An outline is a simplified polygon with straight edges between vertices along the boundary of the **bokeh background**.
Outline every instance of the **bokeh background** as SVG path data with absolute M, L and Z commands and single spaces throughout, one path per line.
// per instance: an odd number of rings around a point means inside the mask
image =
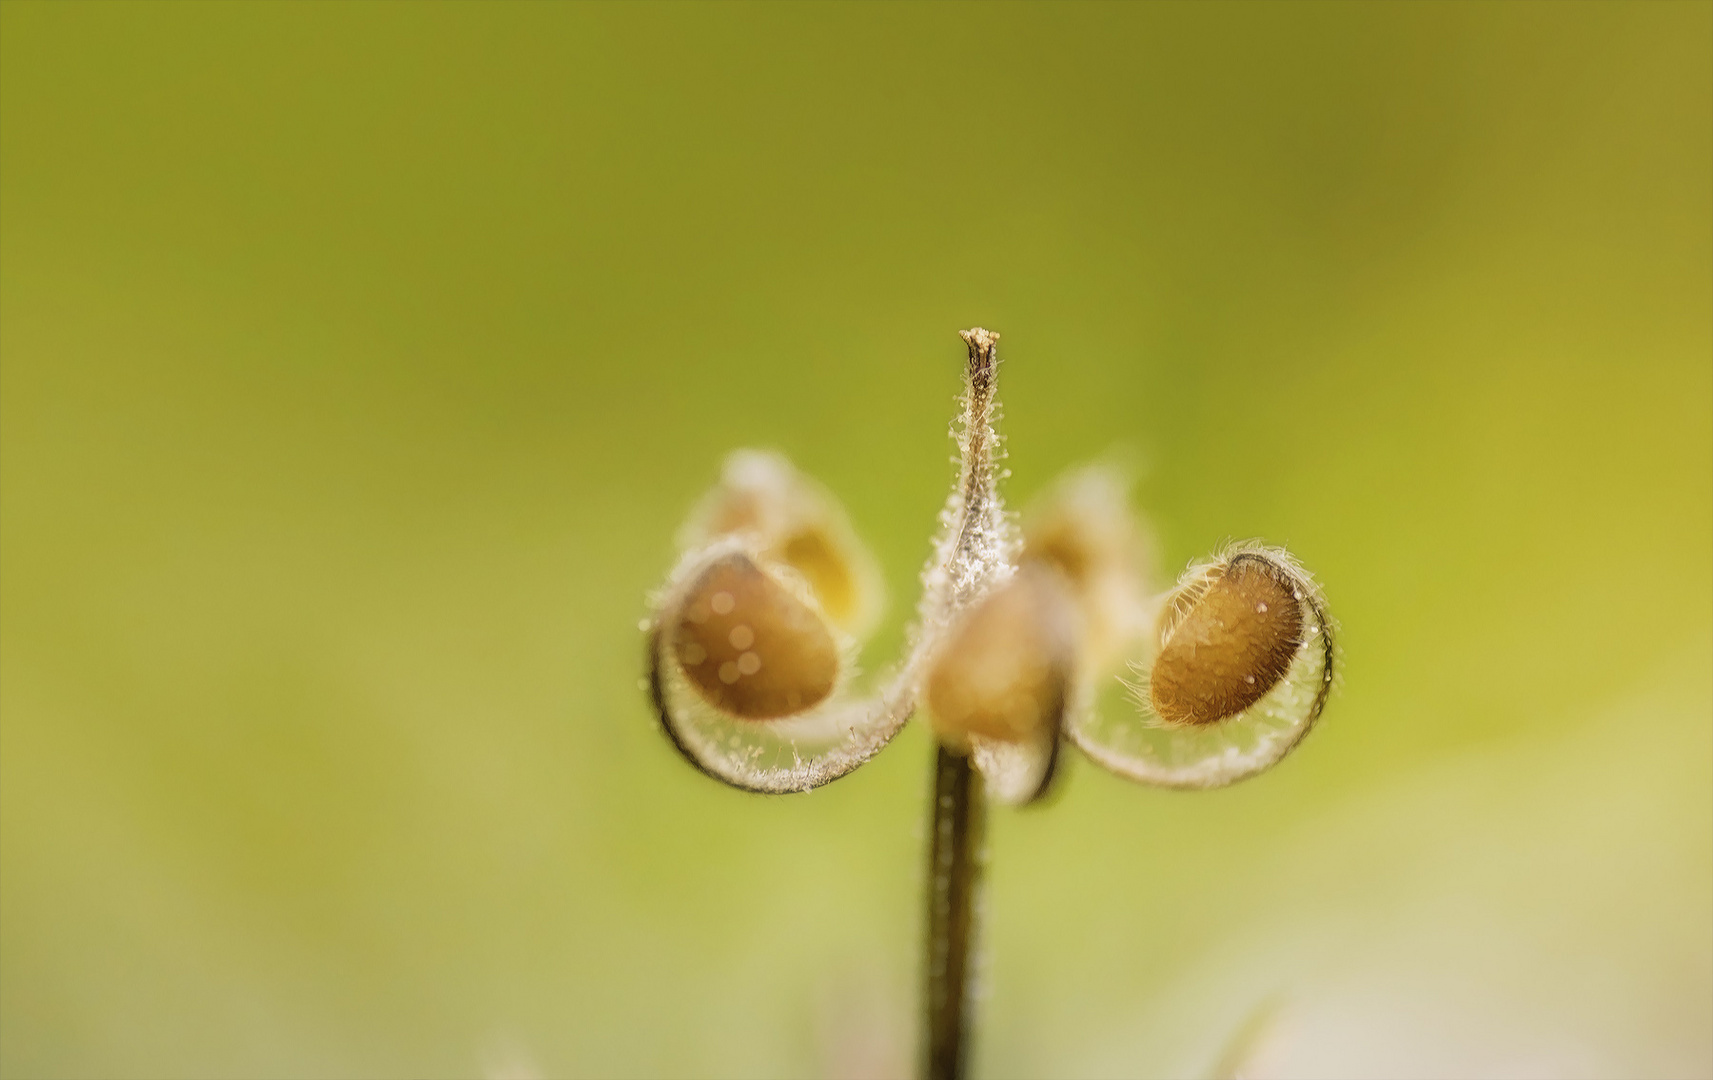
M 1234 1052 L 1254 1075 L 1709 1076 L 1713 1048 L 1713 5 L 1057 6 L 42 5 L 6 2 L 0 33 L 0 1074 L 55 1076 L 893 1076 L 911 1069 L 928 739 L 918 724 L 860 773 L 807 797 L 749 798 L 694 775 L 655 731 L 637 686 L 645 595 L 674 561 L 673 532 L 731 447 L 777 447 L 840 494 L 885 569 L 893 600 L 871 662 L 895 654 L 946 486 L 964 326 L 1000 330 L 1014 506 L 1072 464 L 1111 454 L 1133 463 L 1165 575 L 1233 536 L 1286 542 L 1318 573 L 1345 628 L 1346 679 L 1321 728 L 1278 770 L 1230 790 L 1193 794 L 1141 790 L 1084 765 L 1049 809 L 995 815 L 977 1073 L 992 1077 L 1211 1076 Z

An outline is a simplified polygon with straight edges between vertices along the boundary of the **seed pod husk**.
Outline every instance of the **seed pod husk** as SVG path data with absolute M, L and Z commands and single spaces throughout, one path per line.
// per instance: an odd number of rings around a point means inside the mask
M 1303 639 L 1304 619 L 1301 588 L 1286 567 L 1257 552 L 1240 552 L 1211 569 L 1206 576 L 1183 589 L 1168 608 L 1159 653 L 1152 666 L 1149 689 L 1150 702 L 1157 717 L 1168 725 L 1206 725 L 1236 716 L 1263 698 L 1286 674 Z
M 771 720 L 805 711 L 828 697 L 837 682 L 840 666 L 839 648 L 822 614 L 746 555 L 734 552 L 708 565 L 686 589 L 672 626 L 670 649 L 686 679 L 710 705 L 731 716 L 749 720 Z

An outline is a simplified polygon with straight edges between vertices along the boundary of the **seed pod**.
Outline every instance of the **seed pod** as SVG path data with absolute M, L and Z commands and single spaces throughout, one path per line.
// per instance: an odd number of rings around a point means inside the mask
M 1062 571 L 1076 596 L 1083 615 L 1083 664 L 1090 673 L 1106 673 L 1151 627 L 1144 593 L 1146 546 L 1141 526 L 1128 503 L 1128 483 L 1122 471 L 1108 465 L 1085 466 L 1066 475 L 1032 505 L 1023 522 L 1023 559 L 1050 563 Z
M 724 537 L 746 536 L 750 547 L 767 559 L 785 564 L 801 574 L 827 617 L 844 632 L 860 638 L 871 628 L 885 600 L 879 574 L 871 556 L 854 534 L 838 500 L 776 453 L 741 449 L 727 457 L 719 484 L 703 499 L 680 538 L 681 546 L 692 550 Z
M 821 613 L 746 555 L 734 552 L 709 564 L 686 589 L 672 628 L 670 649 L 687 680 L 707 702 L 728 715 L 745 720 L 769 720 L 801 712 L 825 700 L 837 682 L 840 666 L 838 646 Z
M 1029 563 L 975 606 L 955 625 L 933 661 L 926 683 L 926 694 L 934 728 L 948 746 L 963 747 L 971 736 L 1011 742 L 1026 741 L 1050 724 L 1057 724 L 1066 704 L 1075 670 L 1078 633 L 1074 601 L 1061 573 L 1042 563 Z
M 1167 608 L 1159 652 L 1152 667 L 1148 694 L 1154 713 L 1168 725 L 1203 726 L 1238 715 L 1263 698 L 1285 676 L 1304 638 L 1303 586 L 1295 580 L 1289 568 L 1259 552 L 1240 552 L 1211 567 L 1204 575 L 1183 587 Z

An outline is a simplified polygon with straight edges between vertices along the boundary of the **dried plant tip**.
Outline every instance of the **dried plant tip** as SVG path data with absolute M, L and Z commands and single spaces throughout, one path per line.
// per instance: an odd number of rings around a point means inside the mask
M 708 703 L 730 716 L 750 720 L 771 720 L 805 711 L 828 697 L 837 682 L 840 664 L 838 645 L 821 614 L 743 553 L 731 553 L 709 564 L 686 589 L 671 631 L 670 649 L 687 680 Z
M 1152 667 L 1148 691 L 1153 709 L 1162 722 L 1174 725 L 1206 725 L 1238 715 L 1268 694 L 1286 675 L 1304 637 L 1302 590 L 1287 568 L 1253 551 L 1232 556 L 1183 589 L 1168 607 L 1158 655 Z
M 1009 742 L 1026 742 L 1049 726 L 1056 726 L 1062 716 L 1075 672 L 1078 631 L 1074 601 L 1061 573 L 1045 565 L 1029 564 L 979 602 L 953 628 L 935 656 L 926 681 L 926 694 L 933 725 L 942 742 L 956 750 L 967 746 L 971 736 Z

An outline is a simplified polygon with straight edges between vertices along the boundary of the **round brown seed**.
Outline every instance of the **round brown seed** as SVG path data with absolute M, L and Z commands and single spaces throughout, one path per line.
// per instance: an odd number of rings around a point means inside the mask
M 818 704 L 832 692 L 839 672 L 838 648 L 823 618 L 745 555 L 733 553 L 718 560 L 703 571 L 687 589 L 674 627 L 673 646 L 681 671 L 707 702 L 726 713 L 742 719 L 767 720 L 795 714 Z
M 1235 716 L 1260 700 L 1284 677 L 1302 640 L 1303 606 L 1289 572 L 1259 554 L 1242 552 L 1214 571 L 1210 579 L 1180 597 L 1171 611 L 1178 617 L 1164 639 L 1150 677 L 1150 697 L 1154 712 L 1167 724 L 1204 725 Z
M 926 694 L 933 725 L 941 738 L 956 746 L 972 735 L 1008 741 L 1026 740 L 1063 709 L 1074 668 L 1077 630 L 1074 601 L 1061 573 L 1047 566 L 1030 562 L 968 613 L 941 648 L 927 679 Z

